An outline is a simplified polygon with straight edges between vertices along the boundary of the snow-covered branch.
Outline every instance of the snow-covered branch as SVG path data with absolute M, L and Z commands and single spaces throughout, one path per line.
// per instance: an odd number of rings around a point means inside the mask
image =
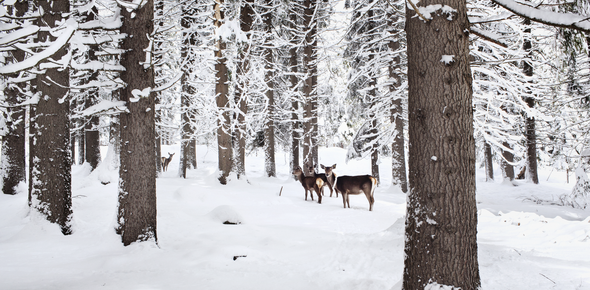
M 512 0 L 491 0 L 495 3 L 514 13 L 515 14 L 533 21 L 552 26 L 574 29 L 586 32 L 590 32 L 590 17 L 571 13 L 560 13 L 536 8 L 525 5 Z

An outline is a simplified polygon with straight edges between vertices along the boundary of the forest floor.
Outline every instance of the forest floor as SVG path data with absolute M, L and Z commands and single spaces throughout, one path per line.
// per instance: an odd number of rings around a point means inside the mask
M 303 187 L 290 176 L 287 154 L 277 154 L 277 178 L 264 177 L 264 152 L 253 152 L 247 159 L 247 180 L 233 180 L 223 187 L 217 180 L 217 155 L 213 148 L 198 147 L 198 168 L 189 171 L 187 179 L 178 178 L 179 145 L 163 147 L 163 152 L 176 152 L 169 169 L 157 179 L 158 213 L 158 243 L 136 243 L 124 248 L 114 231 L 117 207 L 117 171 L 104 164 L 91 174 L 87 165 L 74 165 L 73 170 L 73 235 L 63 236 L 58 228 L 28 209 L 26 187 L 16 196 L 0 195 L 0 289 L 88 290 L 95 289 L 158 289 L 167 290 L 182 289 L 331 290 L 378 290 L 399 289 L 403 270 L 404 222 L 406 195 L 391 185 L 390 159 L 383 157 L 380 164 L 381 182 L 375 193 L 374 211 L 370 212 L 365 196 L 351 196 L 351 209 L 343 209 L 341 198 L 331 197 L 326 187 L 322 204 L 304 198 Z M 580 210 L 539 201 L 556 199 L 559 195 L 570 192 L 573 184 L 566 182 L 566 173 L 541 169 L 539 185 L 516 181 L 517 186 L 501 182 L 500 172 L 496 167 L 496 182 L 485 182 L 482 169 L 478 169 L 477 185 L 479 266 L 483 290 L 530 289 L 590 290 L 590 209 Z M 370 172 L 370 160 L 353 160 L 345 162 L 345 149 L 321 148 L 320 163 L 327 165 L 337 164 L 336 173 L 340 175 L 366 174 Z M 240 225 L 223 225 L 225 220 L 240 221 Z

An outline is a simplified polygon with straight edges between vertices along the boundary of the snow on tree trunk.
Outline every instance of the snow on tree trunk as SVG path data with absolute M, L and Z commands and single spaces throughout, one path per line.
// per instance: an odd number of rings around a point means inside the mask
M 155 134 L 155 93 L 149 92 L 154 86 L 154 73 L 150 58 L 152 46 L 149 36 L 153 31 L 154 6 L 153 1 L 149 0 L 144 5 L 135 9 L 120 9 L 124 21 L 120 32 L 127 34 L 120 47 L 127 52 L 121 58 L 121 63 L 126 69 L 121 75 L 121 79 L 128 85 L 120 91 L 120 99 L 126 103 L 128 111 L 120 114 L 120 129 L 121 147 L 120 157 L 118 211 L 117 220 L 117 233 L 121 235 L 123 244 L 128 245 L 135 242 L 152 240 L 157 243 L 156 196 L 156 189 Z
M 7 106 L 2 117 L 5 121 L 6 131 L 2 133 L 2 138 L 0 162 L 0 174 L 2 177 L 2 190 L 4 194 L 13 195 L 17 193 L 16 188 L 21 182 L 25 182 L 26 178 L 25 155 L 25 107 L 16 105 L 22 102 L 25 98 L 19 94 L 19 90 L 16 86 L 23 90 L 27 84 L 20 83 L 18 84 L 7 84 L 4 90 L 4 101 Z M 17 1 L 14 5 L 14 15 L 18 17 L 23 16 L 28 9 L 28 2 L 24 1 Z M 23 61 L 25 57 L 25 52 L 20 50 L 15 50 L 9 53 L 6 59 L 15 63 Z M 9 78 L 18 78 L 18 73 L 8 75 Z
M 36 84 L 40 97 L 39 101 L 36 107 L 35 118 L 32 124 L 34 133 L 31 137 L 31 171 L 29 199 L 31 207 L 41 213 L 51 222 L 59 225 L 63 234 L 71 234 L 72 203 L 71 190 L 70 130 L 68 89 L 69 85 L 69 69 L 60 68 L 47 68 L 45 73 L 37 75 Z M 40 22 L 51 26 L 63 21 L 62 16 L 68 14 L 70 7 L 69 0 L 58 0 L 50 2 L 39 1 L 39 5 L 45 12 Z M 42 30 L 38 35 L 38 42 L 48 42 L 53 41 L 57 38 L 53 36 L 46 30 Z M 62 47 L 51 58 L 58 60 L 66 54 L 68 47 Z
M 298 39 L 294 33 L 290 43 L 291 46 L 289 52 L 290 57 L 289 64 L 291 72 L 290 78 L 292 96 L 291 107 L 291 135 L 291 158 L 290 163 L 291 167 L 291 171 L 300 166 L 300 137 L 301 124 L 299 120 L 299 102 L 295 97 L 298 93 L 299 89 L 298 87 L 299 79 L 297 75 L 298 73 L 298 54 L 297 49 Z M 290 27 L 291 31 L 296 31 L 297 15 L 293 10 L 290 14 Z M 292 176 L 296 179 L 298 177 Z
M 508 151 L 511 150 L 510 144 L 506 142 L 502 142 L 504 147 L 509 149 L 509 150 L 502 150 L 502 156 L 503 158 L 501 166 L 502 166 L 502 170 L 503 178 L 512 181 L 515 179 L 514 167 L 513 166 L 514 158 L 514 154 L 510 151 Z
M 227 58 L 224 56 L 226 45 L 221 36 L 217 40 L 215 55 L 217 61 L 215 65 L 216 77 L 217 81 L 215 91 L 217 96 L 216 101 L 219 113 L 217 134 L 218 142 L 218 165 L 220 173 L 219 180 L 221 184 L 227 184 L 229 175 L 232 169 L 233 158 L 231 134 L 231 125 L 228 95 L 228 72 L 226 64 Z M 215 26 L 219 28 L 222 24 L 224 11 L 222 10 L 223 0 L 218 0 L 215 5 Z
M 264 148 L 265 152 L 265 171 L 268 177 L 276 177 L 275 150 L 275 127 L 274 123 L 275 115 L 274 84 L 275 74 L 273 68 L 274 59 L 273 61 L 272 24 L 272 0 L 268 0 L 266 4 L 268 8 L 266 8 L 264 20 L 267 35 L 266 36 L 265 50 L 266 52 L 266 79 L 267 89 L 266 94 L 268 101 L 268 108 L 266 116 L 265 131 L 265 144 Z
M 535 184 L 539 184 L 537 169 L 537 160 L 536 135 L 535 120 L 534 116 L 529 116 L 528 113 L 525 122 L 526 150 L 526 178 Z M 528 53 L 529 57 L 533 57 L 531 38 L 531 28 L 527 28 L 524 32 L 528 35 L 523 44 L 523 49 Z M 523 73 L 528 77 L 533 77 L 533 66 L 529 61 L 525 60 L 523 62 Z M 535 105 L 535 101 L 534 97 L 529 95 L 524 98 L 529 108 L 533 108 Z M 529 26 L 532 22 L 528 19 L 525 19 L 524 24 Z M 529 90 L 528 95 L 533 93 Z
M 317 104 L 317 62 L 317 26 L 315 22 L 317 22 L 317 17 L 314 17 L 317 5 L 313 0 L 304 0 L 304 23 L 303 28 L 306 29 L 305 34 L 305 41 L 303 63 L 304 72 L 306 76 L 303 89 L 304 98 L 305 102 L 304 107 L 304 117 L 305 119 L 303 127 L 304 131 L 304 151 L 304 171 L 306 176 L 310 176 L 313 172 L 314 168 L 318 165 L 318 145 Z
M 438 0 L 419 1 L 422 11 L 430 11 L 434 13 L 418 16 L 408 4 L 406 11 L 406 19 L 409 95 L 408 107 L 409 121 L 409 176 L 410 192 L 408 197 L 405 236 L 405 255 L 403 279 L 403 290 L 423 289 L 429 284 L 436 283 L 458 287 L 464 290 L 474 290 L 480 287 L 477 253 L 477 211 L 475 195 L 475 146 L 473 124 L 472 89 L 472 78 L 469 63 L 469 25 L 465 0 L 449 0 L 442 3 Z

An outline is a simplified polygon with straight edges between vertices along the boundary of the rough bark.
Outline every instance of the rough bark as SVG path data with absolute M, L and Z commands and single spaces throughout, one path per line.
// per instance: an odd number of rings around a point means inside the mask
M 2 116 L 6 123 L 7 133 L 2 137 L 1 152 L 1 165 L 0 172 L 2 172 L 2 190 L 4 194 L 13 195 L 17 193 L 16 186 L 21 182 L 25 182 L 26 178 L 25 155 L 25 106 L 16 106 L 25 99 L 20 95 L 19 90 L 16 86 L 23 90 L 26 86 L 26 83 L 13 84 L 7 84 L 4 91 L 5 103 L 7 107 L 4 115 Z M 28 9 L 28 1 L 17 1 L 14 5 L 13 10 L 13 14 L 18 17 L 23 16 Z M 23 61 L 25 57 L 24 51 L 16 50 L 8 53 L 7 60 L 11 62 L 16 63 Z M 18 74 L 7 75 L 8 78 L 17 78 Z
M 151 59 L 146 59 L 146 50 L 150 44 L 148 37 L 153 31 L 154 6 L 152 0 L 148 0 L 143 7 L 131 11 L 120 9 L 124 20 L 120 32 L 129 35 L 122 41 L 121 48 L 127 52 L 121 57 L 121 63 L 126 69 L 121 75 L 121 79 L 128 85 L 120 91 L 120 99 L 126 103 L 128 112 L 120 114 L 120 133 L 121 143 L 119 179 L 119 204 L 117 220 L 117 232 L 121 235 L 123 244 L 128 245 L 134 242 L 147 241 L 157 242 L 156 176 L 155 147 L 155 93 L 150 93 L 138 97 L 136 92 L 154 88 L 154 75 L 153 66 L 146 64 L 151 64 Z
M 69 100 L 61 101 L 68 94 L 69 80 L 69 69 L 57 68 L 46 69 L 45 74 L 38 74 L 36 82 L 37 90 L 42 93 L 36 108 L 31 146 L 32 173 L 30 181 L 30 203 L 32 207 L 43 215 L 51 222 L 59 225 L 63 234 L 71 234 L 71 227 L 70 222 L 72 217 L 71 178 Z M 45 12 L 40 22 L 53 27 L 62 21 L 62 14 L 67 16 L 71 4 L 66 0 L 57 0 L 51 2 L 39 1 L 38 4 Z M 38 42 L 53 41 L 57 39 L 47 31 L 43 31 L 38 34 Z M 53 59 L 59 59 L 67 53 L 67 47 L 62 47 L 53 55 Z
M 97 167 L 101 160 L 100 149 L 99 121 L 100 121 L 98 116 L 90 116 L 86 124 L 84 132 L 85 157 L 85 161 L 88 162 L 93 170 Z M 87 98 L 85 101 L 85 108 L 87 108 L 98 103 L 99 99 L 98 87 L 89 89 Z M 99 61 L 98 57 L 96 53 L 99 49 L 99 45 L 95 44 L 89 45 L 88 58 L 89 61 Z M 88 14 L 87 19 L 89 21 L 95 20 L 97 13 L 98 15 L 98 10 L 95 6 Z M 86 82 L 94 82 L 98 81 L 98 71 L 93 71 Z
M 455 9 L 451 16 L 440 10 L 428 21 L 424 21 L 411 8 L 406 8 L 406 18 L 409 94 L 409 174 L 410 192 L 407 204 L 406 232 L 403 290 L 423 289 L 430 283 L 459 287 L 464 290 L 474 290 L 480 288 L 477 253 L 477 212 L 475 194 L 475 143 L 473 135 L 472 80 L 469 64 L 469 25 L 465 0 L 449 0 L 442 3 L 438 0 L 420 1 L 420 7 L 439 4 L 447 5 Z M 453 61 L 446 63 L 441 61 L 444 55 L 453 55 Z
M 218 140 L 218 165 L 220 173 L 219 180 L 221 184 L 227 184 L 229 174 L 231 173 L 233 160 L 231 129 L 230 128 L 231 124 L 229 108 L 227 77 L 226 57 L 223 55 L 226 45 L 221 37 L 217 41 L 217 47 L 215 53 L 217 61 L 215 65 L 216 75 L 216 102 L 220 115 L 218 122 L 217 136 Z M 218 0 L 215 5 L 215 26 L 220 27 L 223 19 L 222 0 Z

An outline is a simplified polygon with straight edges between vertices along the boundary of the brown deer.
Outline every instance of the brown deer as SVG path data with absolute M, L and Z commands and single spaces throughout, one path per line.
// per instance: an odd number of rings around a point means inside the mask
M 338 192 L 342 193 L 344 208 L 349 207 L 350 209 L 349 199 L 349 195 L 355 195 L 359 194 L 364 193 L 367 198 L 369 202 L 369 210 L 372 211 L 372 207 L 374 203 L 374 191 L 377 185 L 377 179 L 369 175 L 362 175 L 360 176 L 341 176 L 337 177 L 335 185 L 335 189 L 338 194 Z M 328 171 L 325 172 L 328 174 Z
M 323 165 L 324 164 L 320 164 L 321 168 L 324 169 L 325 173 L 315 173 L 315 170 L 314 172 L 316 177 L 318 177 L 322 179 L 324 183 L 324 187 L 328 186 L 327 187 L 330 189 L 330 196 L 331 198 L 333 193 L 333 189 L 336 179 L 336 175 L 332 170 L 336 168 L 336 164 L 333 165 L 328 167 Z M 323 186 L 321 189 L 323 196 Z M 338 192 L 336 192 L 336 197 L 338 197 Z
M 293 174 L 298 178 L 302 185 L 305 190 L 305 200 L 307 200 L 307 196 L 309 191 L 312 201 L 314 200 L 313 191 L 315 191 L 318 197 L 318 203 L 321 203 L 322 197 L 320 189 L 323 187 L 323 181 L 321 178 L 313 176 L 305 176 L 301 167 L 299 166 L 293 170 Z
M 169 156 L 168 158 L 164 157 L 162 157 L 162 168 L 164 172 L 167 171 L 168 166 L 172 159 L 175 153 L 169 153 L 168 152 Z

